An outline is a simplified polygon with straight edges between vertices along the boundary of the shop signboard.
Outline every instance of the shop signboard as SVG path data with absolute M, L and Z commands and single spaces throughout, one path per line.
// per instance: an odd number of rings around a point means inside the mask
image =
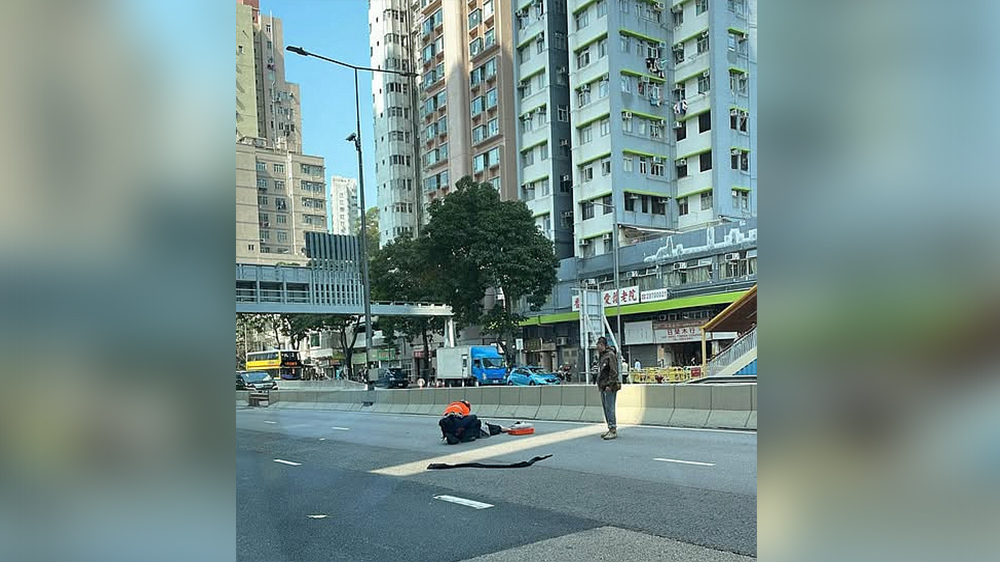
M 641 292 L 640 297 L 641 302 L 650 302 L 668 300 L 669 296 L 668 288 L 661 288 Z
M 638 285 L 629 287 L 622 287 L 618 293 L 614 290 L 604 291 L 602 295 L 602 305 L 606 308 L 616 306 L 619 304 L 624 305 L 636 304 L 640 302 L 640 293 Z

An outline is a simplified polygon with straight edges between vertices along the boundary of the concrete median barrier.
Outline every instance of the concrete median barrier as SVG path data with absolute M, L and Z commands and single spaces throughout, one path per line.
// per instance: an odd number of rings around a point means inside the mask
M 584 387 L 585 399 L 585 404 L 581 414 L 580 421 L 596 423 L 605 421 L 601 394 L 596 385 L 589 385 Z
M 388 411 L 391 413 L 405 413 L 409 405 L 410 392 L 401 390 L 386 390 L 382 391 L 379 391 L 379 399 L 388 399 L 390 406 Z
M 512 417 L 516 419 L 536 419 L 540 405 L 541 392 L 546 386 L 535 386 L 519 387 L 519 393 L 518 404 Z
M 465 400 L 471 404 L 471 411 L 479 417 L 483 417 L 482 410 L 483 395 L 482 394 L 483 389 L 476 387 L 458 387 L 447 390 L 447 395 L 446 402 L 438 402 L 435 414 L 442 415 L 448 404 L 456 401 Z
M 753 385 L 747 384 L 745 385 L 712 385 L 711 390 L 711 409 L 705 427 L 735 429 L 745 429 L 752 407 L 752 391 Z
M 747 429 L 757 430 L 757 386 L 755 383 L 751 389 L 751 411 L 746 426 Z
M 499 389 L 500 393 L 500 402 L 495 417 L 502 418 L 514 418 L 518 408 L 520 397 L 520 392 L 521 388 L 508 386 Z
M 344 391 L 344 393 L 350 397 L 350 411 L 362 411 L 360 410 L 370 411 L 371 406 L 365 407 L 365 404 L 372 404 L 376 401 L 377 397 L 374 390 L 357 390 L 355 391 Z
M 679 427 L 706 427 L 711 409 L 712 399 L 712 387 L 707 385 L 682 385 L 675 386 L 675 408 L 668 425 Z
M 330 410 L 346 410 L 348 407 L 347 400 L 349 400 L 346 392 L 333 390 L 319 392 L 317 398 L 317 409 Z
M 534 419 L 543 420 L 547 419 L 552 420 L 557 419 L 558 409 L 561 408 L 563 388 L 560 384 L 555 386 L 544 386 L 540 387 L 540 402 Z
M 434 402 L 435 394 L 442 391 L 442 389 L 417 389 L 412 391 L 408 390 L 411 394 L 410 400 L 411 404 L 416 402 L 417 406 L 407 412 L 409 413 L 420 414 L 429 414 L 435 409 Z M 447 394 L 447 389 L 443 391 Z
M 236 390 L 236 401 L 238 405 L 242 405 L 244 406 L 248 405 L 249 391 L 244 391 Z
M 421 407 L 419 413 L 427 415 L 433 415 L 442 413 L 447 405 L 448 398 L 450 393 L 450 389 L 442 388 L 436 388 L 434 389 L 425 389 L 421 391 L 415 391 L 420 395 Z
M 647 385 L 643 394 L 643 407 L 641 413 L 641 423 L 651 425 L 669 425 L 675 406 L 675 385 L 669 384 L 658 384 L 656 385 Z
M 408 395 L 407 404 L 403 413 L 412 414 L 419 414 L 423 408 L 427 407 L 428 404 L 420 401 L 423 399 L 430 399 L 421 397 L 421 390 L 392 390 L 389 392 Z
M 629 384 L 623 386 L 617 397 L 616 404 L 616 416 L 618 424 L 638 424 L 642 422 L 643 408 L 645 393 L 648 386 L 637 384 Z
M 580 421 L 585 405 L 587 386 L 565 386 L 562 390 L 561 404 L 555 419 L 561 421 Z
M 480 387 L 482 394 L 481 402 L 478 407 L 474 409 L 477 416 L 484 418 L 493 418 L 498 417 L 497 413 L 501 403 L 501 392 L 502 388 L 498 387 Z
M 390 413 L 392 404 L 386 392 L 381 390 L 370 391 L 374 394 L 374 405 L 371 410 L 372 412 L 381 413 Z

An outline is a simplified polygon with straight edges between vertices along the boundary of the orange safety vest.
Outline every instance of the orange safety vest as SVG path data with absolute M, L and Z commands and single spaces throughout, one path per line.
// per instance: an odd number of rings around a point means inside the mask
M 460 401 L 456 401 L 448 405 L 443 415 L 456 414 L 463 416 L 468 416 L 471 412 L 470 408 L 464 403 Z

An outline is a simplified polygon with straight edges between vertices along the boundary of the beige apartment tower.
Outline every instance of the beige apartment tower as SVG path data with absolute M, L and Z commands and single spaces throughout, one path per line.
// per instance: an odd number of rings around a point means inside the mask
M 305 231 L 327 232 L 327 203 L 324 162 L 321 157 L 302 154 L 302 135 L 299 86 L 285 80 L 282 21 L 278 18 L 261 14 L 258 0 L 238 0 L 236 7 L 236 49 L 237 71 L 236 98 L 236 197 L 237 201 L 236 258 L 238 263 L 283 263 L 306 264 Z

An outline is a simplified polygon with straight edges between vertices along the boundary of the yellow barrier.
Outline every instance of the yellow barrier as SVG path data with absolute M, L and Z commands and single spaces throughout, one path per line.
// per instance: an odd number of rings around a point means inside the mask
M 671 383 L 686 382 L 692 379 L 692 367 L 654 367 L 637 370 L 632 369 L 629 373 L 629 378 L 631 382 L 652 384 L 661 383 Z

